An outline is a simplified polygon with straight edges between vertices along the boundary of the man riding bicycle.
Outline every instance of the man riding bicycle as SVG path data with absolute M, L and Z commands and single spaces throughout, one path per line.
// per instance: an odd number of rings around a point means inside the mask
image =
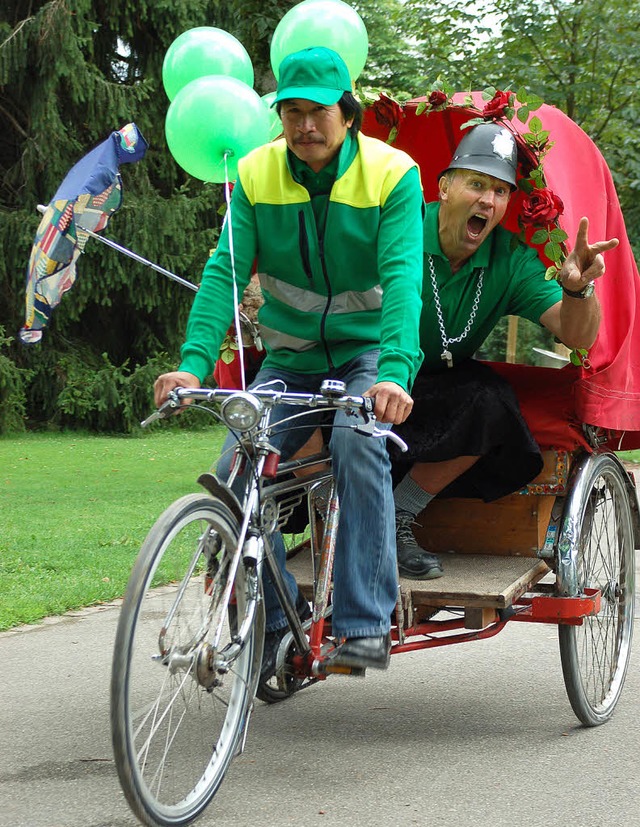
M 233 272 L 240 292 L 247 286 L 255 259 L 264 297 L 258 320 L 267 355 L 252 386 L 273 382 L 292 391 L 317 391 L 325 377 L 345 381 L 348 394 L 375 397 L 375 415 L 386 427 L 403 422 L 413 406 L 409 391 L 421 359 L 418 337 L 422 280 L 422 194 L 417 166 L 407 154 L 360 134 L 362 109 L 353 95 L 348 69 L 338 54 L 328 48 L 316 47 L 295 52 L 281 63 L 276 102 L 285 137 L 259 148 L 240 161 L 230 209 L 216 253 L 209 259 L 191 312 L 179 370 L 160 376 L 155 385 L 155 402 L 161 405 L 169 391 L 178 386 L 197 387 L 212 372 L 233 311 Z M 351 668 L 388 668 L 390 649 L 390 617 L 396 601 L 397 581 L 393 499 L 389 459 L 383 440 L 364 440 L 346 427 L 345 413 L 336 413 L 330 446 L 341 511 L 335 558 L 332 628 L 342 642 L 331 655 L 335 664 Z M 261 681 L 274 674 L 277 649 L 288 626 L 271 583 L 264 582 L 267 621 Z M 285 459 L 305 443 L 317 423 L 311 418 L 308 427 L 280 430 L 273 440 Z M 275 542 L 276 557 L 284 572 L 285 547 L 278 535 Z M 285 576 L 293 598 L 298 593 L 294 577 Z M 302 599 L 297 600 L 301 616 L 308 608 Z M 284 408 L 275 415 L 279 420 L 288 414 Z

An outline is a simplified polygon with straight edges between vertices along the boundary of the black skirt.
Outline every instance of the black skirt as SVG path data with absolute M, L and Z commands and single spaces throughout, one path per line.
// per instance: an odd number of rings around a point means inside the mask
M 489 502 L 518 490 L 539 474 L 543 465 L 541 453 L 520 411 L 517 399 L 511 386 L 488 366 L 474 360 L 466 360 L 447 369 L 432 373 L 420 372 L 412 390 L 414 408 L 406 422 L 393 428 L 410 447 L 404 454 L 389 441 L 388 446 L 392 462 L 394 486 L 400 481 L 415 462 L 438 462 L 465 455 L 482 457 L 474 465 L 440 493 L 440 497 L 474 497 Z

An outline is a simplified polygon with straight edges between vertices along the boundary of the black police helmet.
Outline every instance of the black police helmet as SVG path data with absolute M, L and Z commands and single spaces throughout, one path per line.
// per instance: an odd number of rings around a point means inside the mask
M 495 123 L 483 123 L 472 128 L 462 139 L 458 145 L 447 169 L 442 174 L 452 169 L 463 169 L 481 172 L 506 182 L 511 186 L 513 191 L 516 187 L 517 153 L 516 143 L 512 133 L 503 126 Z

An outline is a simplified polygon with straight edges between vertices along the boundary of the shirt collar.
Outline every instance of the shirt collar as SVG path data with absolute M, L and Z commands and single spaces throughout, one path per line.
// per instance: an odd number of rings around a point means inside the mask
M 287 147 L 287 160 L 290 172 L 295 181 L 308 189 L 329 191 L 336 178 L 340 177 L 349 166 L 357 153 L 358 145 L 349 132 L 347 134 L 338 154 L 333 158 L 329 164 L 317 173 L 312 170 L 307 163 L 298 158 L 291 150 Z

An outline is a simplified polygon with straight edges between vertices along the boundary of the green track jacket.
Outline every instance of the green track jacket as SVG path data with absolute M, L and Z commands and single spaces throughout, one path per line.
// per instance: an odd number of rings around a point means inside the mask
M 409 156 L 377 140 L 358 135 L 358 150 L 349 164 L 349 153 L 341 151 L 336 179 L 331 190 L 323 234 L 318 233 L 309 192 L 292 178 L 284 139 L 262 146 L 241 160 L 230 211 L 218 247 L 204 269 L 202 283 L 191 312 L 180 367 L 203 379 L 212 371 L 233 311 L 232 250 L 239 296 L 246 285 L 255 259 L 265 300 L 259 314 L 260 329 L 267 352 L 265 364 L 303 373 L 326 373 L 366 351 L 380 347 L 378 381 L 392 381 L 409 390 L 422 358 L 418 338 L 422 281 L 422 197 L 416 165 Z

